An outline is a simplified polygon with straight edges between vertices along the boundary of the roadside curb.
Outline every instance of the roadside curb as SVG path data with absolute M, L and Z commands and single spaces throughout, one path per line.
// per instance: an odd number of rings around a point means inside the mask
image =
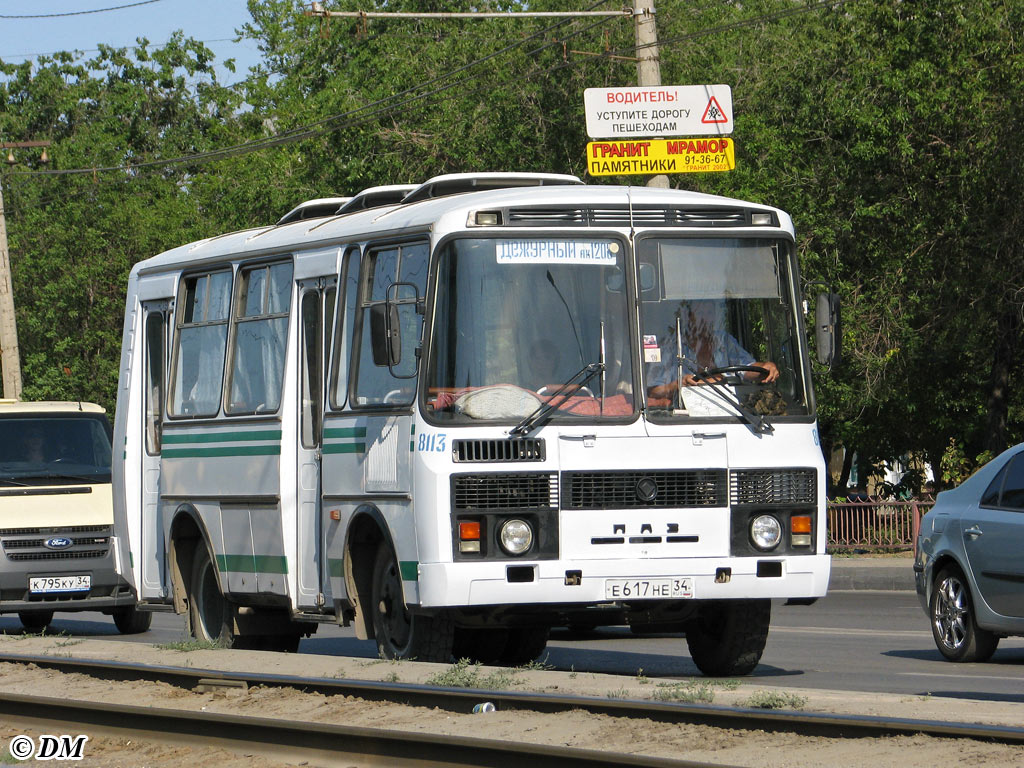
M 875 590 L 904 591 L 915 591 L 915 584 L 913 568 L 913 559 L 909 557 L 863 558 L 841 558 L 833 557 L 831 564 L 831 573 L 828 591 Z

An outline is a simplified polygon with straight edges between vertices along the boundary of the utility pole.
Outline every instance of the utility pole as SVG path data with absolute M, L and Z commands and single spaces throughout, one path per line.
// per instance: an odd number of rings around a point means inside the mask
M 12 285 L 11 272 L 1 178 L 0 179 L 0 368 L 2 368 L 3 394 L 4 398 L 17 399 L 21 396 L 22 385 L 20 359 Z M 16 148 L 43 147 L 41 162 L 48 162 L 45 147 L 50 145 L 50 141 L 30 141 L 28 142 L 3 142 L 0 147 L 8 150 L 7 162 L 11 165 L 16 163 L 12 150 Z
M 655 17 L 654 0 L 634 0 L 635 35 L 637 50 L 637 86 L 661 86 L 660 62 Z M 667 189 L 670 185 L 668 175 L 656 175 L 649 179 L 647 186 Z

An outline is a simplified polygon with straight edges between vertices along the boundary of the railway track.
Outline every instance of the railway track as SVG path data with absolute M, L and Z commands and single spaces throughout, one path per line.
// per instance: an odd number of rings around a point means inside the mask
M 101 733 L 126 733 L 138 738 L 187 741 L 245 749 L 320 765 L 338 764 L 520 766 L 527 760 L 533 766 L 709 766 L 713 763 L 641 756 L 466 737 L 406 732 L 172 709 L 163 709 L 0 694 L 0 714 L 9 722 L 59 723 Z M 623 718 L 636 718 L 752 731 L 756 730 L 851 739 L 918 734 L 1024 745 L 1024 728 L 909 719 L 750 709 L 672 702 L 660 702 L 507 691 L 485 691 L 410 684 L 252 673 L 238 674 L 212 670 L 3 653 L 0 662 L 28 664 L 65 673 L 83 674 L 107 681 L 157 681 L 191 690 L 243 689 L 254 686 L 289 688 L 306 692 L 446 710 L 455 713 L 466 713 L 485 700 L 499 709 L 550 713 L 577 710 Z

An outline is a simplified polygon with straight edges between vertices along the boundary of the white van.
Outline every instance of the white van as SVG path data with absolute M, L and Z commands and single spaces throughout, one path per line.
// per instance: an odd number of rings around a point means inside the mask
M 100 611 L 112 616 L 119 631 L 128 635 L 148 630 L 153 615 L 137 611 L 135 595 L 129 584 L 118 574 L 112 535 L 111 458 L 111 428 L 104 409 L 95 404 L 75 402 L 27 402 L 0 399 L 0 613 L 17 613 L 26 630 L 41 631 L 50 623 L 56 611 Z

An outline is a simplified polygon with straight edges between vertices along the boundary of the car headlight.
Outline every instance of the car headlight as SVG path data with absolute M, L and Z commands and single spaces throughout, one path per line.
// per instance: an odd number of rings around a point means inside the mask
M 757 548 L 766 551 L 775 548 L 781 539 L 782 527 L 778 519 L 771 515 L 762 515 L 757 517 L 751 522 L 750 531 L 751 539 Z
M 528 523 L 520 519 L 511 519 L 503 523 L 499 532 L 499 540 L 503 549 L 510 555 L 521 555 L 531 547 L 533 538 L 532 529 Z

